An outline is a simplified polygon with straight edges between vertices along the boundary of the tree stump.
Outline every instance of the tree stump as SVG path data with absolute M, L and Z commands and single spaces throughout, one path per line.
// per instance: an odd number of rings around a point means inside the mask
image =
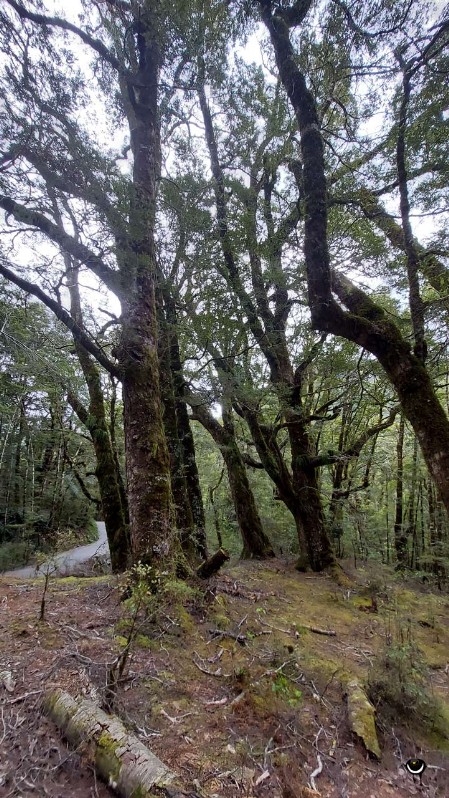
M 91 762 L 102 779 L 123 798 L 139 797 L 146 798 L 154 794 L 155 789 L 162 795 L 170 794 L 169 790 L 165 791 L 166 786 L 173 783 L 176 775 L 144 746 L 137 737 L 127 732 L 124 726 L 117 717 L 108 715 L 93 702 L 85 699 L 75 699 L 68 693 L 60 689 L 55 689 L 46 694 L 43 704 L 44 709 L 60 730 L 69 743 L 78 748 L 87 759 Z
M 228 552 L 225 549 L 221 548 L 201 564 L 197 569 L 197 575 L 202 578 L 206 579 L 215 574 L 230 557 Z

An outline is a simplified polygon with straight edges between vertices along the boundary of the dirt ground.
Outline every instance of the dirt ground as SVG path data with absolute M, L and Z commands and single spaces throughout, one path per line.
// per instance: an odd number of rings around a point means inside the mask
M 414 795 L 441 798 L 449 796 L 449 741 L 377 717 L 382 754 L 380 763 L 370 757 L 349 729 L 344 687 L 352 676 L 364 680 L 378 650 L 395 634 L 412 636 L 430 668 L 432 690 L 444 700 L 448 697 L 449 649 L 448 596 L 389 581 L 391 574 L 356 573 L 359 585 L 340 587 L 330 577 L 299 574 L 291 566 L 277 559 L 268 563 L 244 563 L 224 570 L 203 589 L 175 582 L 165 587 L 164 600 L 156 615 L 139 614 L 130 655 L 112 707 L 131 731 L 180 776 L 185 788 L 207 798 L 305 798 L 313 785 L 321 798 L 403 798 Z M 40 711 L 42 696 L 55 685 L 104 705 L 108 669 L 126 645 L 134 611 L 123 598 L 123 580 L 111 577 L 51 579 L 43 621 L 38 621 L 44 581 L 0 578 L 0 798 L 37 796 L 82 798 L 113 795 L 109 788 L 99 781 L 81 754 L 68 750 L 55 726 Z M 421 781 L 412 779 L 403 766 L 407 759 L 420 756 L 428 765 Z M 362 588 L 371 578 L 371 589 Z

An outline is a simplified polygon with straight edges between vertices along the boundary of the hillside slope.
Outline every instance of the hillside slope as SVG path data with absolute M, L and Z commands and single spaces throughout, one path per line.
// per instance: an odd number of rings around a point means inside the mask
M 447 698 L 449 662 L 448 596 L 401 584 L 388 571 L 359 572 L 353 587 L 338 587 L 329 577 L 299 574 L 282 560 L 268 563 L 242 563 L 224 570 L 206 589 L 174 581 L 164 585 L 162 606 L 146 611 L 123 599 L 123 584 L 113 576 L 51 580 L 43 621 L 38 621 L 44 580 L 22 581 L 8 577 L 0 578 L 0 736 L 3 752 L 0 768 L 0 796 L 109 796 L 110 788 L 98 782 L 81 755 L 67 750 L 54 726 L 38 711 L 44 690 L 57 684 L 74 695 L 85 694 L 104 704 L 106 683 L 112 664 L 132 636 L 131 650 L 110 706 L 156 755 L 177 771 L 186 787 L 203 796 L 306 798 L 313 784 L 321 798 L 402 798 L 417 794 L 437 798 L 449 795 L 449 708 L 432 702 Z M 376 725 L 382 754 L 378 762 L 349 729 L 346 695 L 353 679 L 364 685 L 374 671 L 395 686 L 397 673 L 405 684 L 411 673 L 416 705 L 399 716 L 396 707 L 380 706 Z M 428 765 L 421 782 L 409 776 L 402 764 L 419 755 Z

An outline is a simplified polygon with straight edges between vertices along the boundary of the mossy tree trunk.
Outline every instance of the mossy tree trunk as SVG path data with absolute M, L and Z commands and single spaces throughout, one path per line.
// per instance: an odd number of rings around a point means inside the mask
M 177 548 L 170 478 L 169 458 L 163 423 L 159 373 L 156 291 L 158 272 L 155 244 L 155 222 L 156 202 L 161 165 L 160 144 L 160 121 L 158 107 L 159 75 L 162 59 L 159 43 L 161 22 L 147 3 L 134 21 L 138 65 L 132 86 L 126 81 L 121 82 L 122 101 L 128 118 L 133 165 L 132 182 L 128 226 L 129 234 L 118 254 L 123 289 L 122 306 L 122 329 L 118 355 L 123 384 L 125 449 L 132 555 L 134 561 L 164 560 L 168 566 Z
M 97 478 L 101 502 L 102 513 L 107 535 L 113 572 L 121 572 L 127 568 L 131 556 L 126 506 L 119 482 L 116 460 L 107 421 L 104 397 L 99 368 L 93 359 L 79 341 L 74 336 L 74 346 L 87 386 L 89 398 L 89 404 L 87 409 L 72 390 L 68 390 L 68 401 L 90 434 L 94 449 L 96 461 L 95 473 Z M 83 328 L 83 317 L 79 289 L 78 275 L 79 267 L 74 265 L 69 255 L 64 255 L 71 306 L 71 315 L 79 326 Z M 57 221 L 62 225 L 62 220 L 60 216 Z
M 59 688 L 45 695 L 44 709 L 71 745 L 77 748 L 106 783 L 123 798 L 131 798 L 135 796 L 150 798 L 154 790 L 158 790 L 158 794 L 171 794 L 164 789 L 174 782 L 175 774 L 144 746 L 138 738 L 128 733 L 118 718 L 107 714 L 91 701 L 84 699 L 75 700 L 71 695 Z
M 231 411 L 223 409 L 223 427 L 226 438 L 226 443 L 220 447 L 227 469 L 229 483 L 236 513 L 237 519 L 243 542 L 242 558 L 267 558 L 275 555 L 270 541 L 264 530 L 249 481 L 245 465 L 235 437 L 235 431 Z
M 173 497 L 176 523 L 183 550 L 188 558 L 194 560 L 197 554 L 193 513 L 188 494 L 183 455 L 183 448 L 179 437 L 178 428 L 177 410 L 171 365 L 170 350 L 170 334 L 167 323 L 163 316 L 163 311 L 159 300 L 158 304 L 159 314 L 159 352 L 161 395 L 163 406 L 163 419 L 170 460 L 171 485 Z
M 235 432 L 230 411 L 223 409 L 223 426 L 218 422 L 204 405 L 198 405 L 192 401 L 193 417 L 200 422 L 212 437 L 218 446 L 223 457 L 227 469 L 228 479 L 243 545 L 242 557 L 249 558 L 253 557 L 266 558 L 274 555 L 270 541 L 264 531 L 249 482 L 244 462 L 235 437 Z
M 405 423 L 404 418 L 402 415 L 399 426 L 397 444 L 396 450 L 397 454 L 396 496 L 394 531 L 394 540 L 397 559 L 399 568 L 403 568 L 408 565 L 407 534 L 404 525 L 403 498 L 404 478 L 403 456 Z
M 194 535 L 195 545 L 199 556 L 203 559 L 207 558 L 206 526 L 203 500 L 198 472 L 194 439 L 185 398 L 185 382 L 178 335 L 176 306 L 173 296 L 166 290 L 164 296 L 164 305 L 168 330 L 170 351 L 170 362 L 175 402 L 178 439 L 182 450 L 183 472 L 194 525 Z

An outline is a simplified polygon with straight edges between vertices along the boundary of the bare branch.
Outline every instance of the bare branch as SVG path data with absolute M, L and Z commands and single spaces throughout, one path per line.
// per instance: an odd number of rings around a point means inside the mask
M 29 11 L 23 6 L 15 0 L 5 0 L 17 13 L 21 19 L 27 19 L 41 25 L 52 27 L 57 27 L 71 32 L 78 36 L 82 41 L 94 50 L 118 72 L 121 74 L 127 74 L 118 60 L 100 40 L 92 37 L 84 31 L 68 21 L 59 17 L 39 14 Z
M 118 274 L 108 267 L 100 257 L 96 255 L 85 245 L 61 229 L 40 212 L 30 209 L 8 197 L 0 195 L 0 206 L 9 214 L 13 215 L 16 220 L 35 227 L 81 263 L 86 265 L 117 297 L 121 296 L 120 278 Z

